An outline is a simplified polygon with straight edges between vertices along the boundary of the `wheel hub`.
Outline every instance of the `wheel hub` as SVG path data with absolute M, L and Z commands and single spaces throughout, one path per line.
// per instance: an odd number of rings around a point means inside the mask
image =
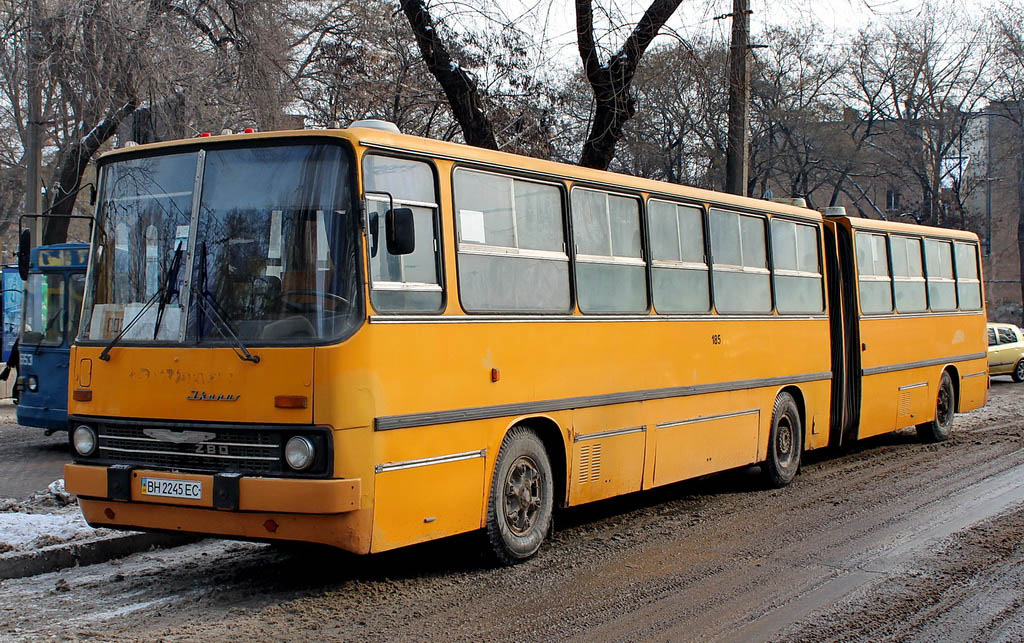
M 541 478 L 539 470 L 535 462 L 527 456 L 521 456 L 510 466 L 504 485 L 504 514 L 506 524 L 511 532 L 519 536 L 527 535 L 537 522 L 537 516 L 541 503 Z

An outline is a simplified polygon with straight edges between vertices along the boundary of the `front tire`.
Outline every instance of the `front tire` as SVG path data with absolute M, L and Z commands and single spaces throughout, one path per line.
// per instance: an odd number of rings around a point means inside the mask
M 509 565 L 528 559 L 537 553 L 551 526 L 554 501 L 552 469 L 542 442 L 534 432 L 524 426 L 516 426 L 506 435 L 497 456 L 488 505 L 486 529 L 492 552 L 500 564 Z
M 799 409 L 794 399 L 789 393 L 784 392 L 779 394 L 774 406 L 766 461 L 761 466 L 766 483 L 771 487 L 776 488 L 788 485 L 796 475 L 800 464 L 803 441 L 803 430 Z
M 918 425 L 917 430 L 919 437 L 925 442 L 933 443 L 949 439 L 952 433 L 955 410 L 955 393 L 949 371 L 944 371 L 940 379 L 936 403 L 935 417 L 932 421 Z
M 1020 359 L 1016 364 L 1011 374 L 1013 381 L 1019 383 L 1024 381 L 1024 359 Z

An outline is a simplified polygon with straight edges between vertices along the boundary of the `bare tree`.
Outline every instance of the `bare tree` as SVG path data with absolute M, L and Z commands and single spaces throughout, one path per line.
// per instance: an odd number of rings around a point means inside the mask
M 985 23 L 929 6 L 919 18 L 895 21 L 881 28 L 863 31 L 855 43 L 856 56 L 847 85 L 850 91 L 845 97 L 849 105 L 866 113 L 870 126 L 854 123 L 859 130 L 859 138 L 894 185 L 904 184 L 921 197 L 903 211 L 917 222 L 935 225 L 966 225 L 964 206 L 969 186 L 963 182 L 961 169 L 979 109 L 990 87 L 989 70 L 994 52 Z

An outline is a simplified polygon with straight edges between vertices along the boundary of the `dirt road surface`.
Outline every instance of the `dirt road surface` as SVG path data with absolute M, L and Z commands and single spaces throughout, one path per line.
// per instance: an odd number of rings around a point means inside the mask
M 91 638 L 102 640 L 567 640 L 744 641 L 769 640 L 1007 640 L 1024 638 L 1024 386 L 995 380 L 988 407 L 959 417 L 953 440 L 937 445 L 922 445 L 912 430 L 868 440 L 846 452 L 811 453 L 795 482 L 784 490 L 765 490 L 749 468 L 572 510 L 558 516 L 555 535 L 535 559 L 511 568 L 492 569 L 474 552 L 480 541 L 476 534 L 373 557 L 356 557 L 319 550 L 292 551 L 259 544 L 206 541 L 175 549 L 139 554 L 120 561 L 5 582 L 0 587 L 0 639 Z
M 63 477 L 63 466 L 69 459 L 67 432 L 59 432 L 47 437 L 41 428 L 19 426 L 16 422 L 16 406 L 4 401 L 0 406 L 0 498 L 21 498 L 45 488 L 52 481 Z

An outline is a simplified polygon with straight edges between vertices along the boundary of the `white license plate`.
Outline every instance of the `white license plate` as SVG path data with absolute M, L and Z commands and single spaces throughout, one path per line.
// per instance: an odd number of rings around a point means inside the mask
M 141 481 L 141 495 L 146 496 L 157 496 L 198 500 L 202 498 L 202 482 L 197 481 L 166 479 L 143 477 Z

